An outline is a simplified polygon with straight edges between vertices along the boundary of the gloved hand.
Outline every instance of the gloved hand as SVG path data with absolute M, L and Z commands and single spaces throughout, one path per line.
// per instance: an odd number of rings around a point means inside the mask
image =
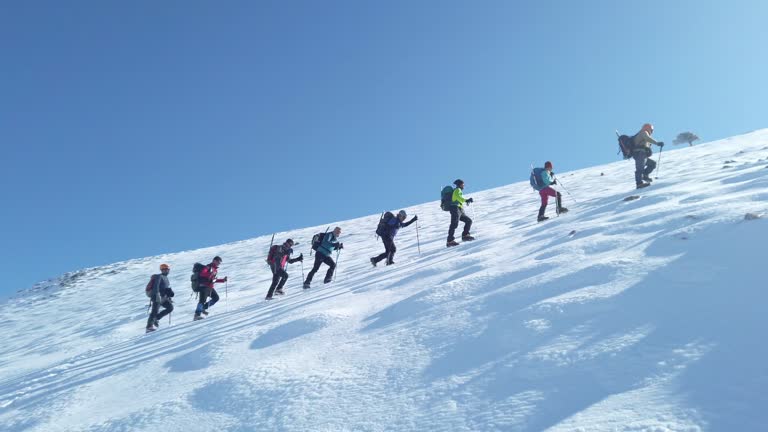
M 175 295 L 174 291 L 170 288 L 168 288 L 167 291 L 166 295 L 169 297 L 174 297 Z
M 468 198 L 466 201 L 467 204 L 470 204 L 474 202 L 473 198 Z
M 656 144 L 660 147 L 663 147 L 664 146 L 664 142 L 662 141 L 661 141 Z
M 228 281 L 228 276 L 227 276 L 223 278 L 223 281 L 226 282 Z
M 554 179 L 551 184 L 557 185 L 555 184 L 557 184 L 557 180 L 555 179 Z
M 338 243 L 337 247 L 335 248 L 338 249 L 343 249 L 343 243 Z
M 416 221 L 418 220 L 418 216 L 416 214 L 412 219 L 412 221 Z
M 298 257 L 298 261 L 303 262 L 303 253 Z

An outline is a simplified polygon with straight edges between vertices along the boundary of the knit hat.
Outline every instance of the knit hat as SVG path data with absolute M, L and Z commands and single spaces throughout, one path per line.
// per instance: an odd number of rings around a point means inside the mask
M 546 161 L 544 165 L 545 170 L 547 168 L 551 168 L 549 169 L 553 168 L 552 162 L 550 161 Z
M 398 217 L 400 217 L 404 219 L 404 217 L 405 219 L 407 215 L 405 211 L 406 210 L 400 210 L 398 213 Z

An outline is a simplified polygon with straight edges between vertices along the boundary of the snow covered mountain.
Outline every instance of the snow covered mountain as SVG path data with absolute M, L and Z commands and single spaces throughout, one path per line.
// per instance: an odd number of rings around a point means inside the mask
M 264 262 L 270 237 L 85 269 L 40 284 L 5 302 L 0 314 L 5 341 L 0 348 L 0 431 L 567 431 L 759 431 L 768 429 L 768 357 L 762 334 L 768 327 L 767 288 L 761 268 L 768 228 L 768 154 L 768 129 L 690 148 L 663 151 L 659 177 L 650 188 L 634 191 L 632 160 L 559 174 L 569 214 L 537 224 L 538 196 L 526 182 L 475 193 L 468 178 L 465 195 L 477 201 L 469 209 L 477 241 L 445 249 L 448 216 L 435 201 L 405 209 L 419 216 L 418 240 L 415 224 L 399 231 L 395 266 L 372 268 L 368 259 L 384 250 L 373 234 L 379 214 L 276 234 L 276 243 L 290 237 L 302 243 L 294 249 L 308 257 L 311 234 L 339 224 L 344 230 L 336 282 L 324 286 L 318 275 L 311 290 L 301 290 L 301 264 L 290 265 L 286 295 L 269 303 L 263 300 L 272 276 Z M 193 262 L 208 262 L 216 254 L 225 259 L 219 274 L 229 276 L 229 285 L 219 287 L 222 298 L 204 321 L 192 322 L 194 306 L 188 279 Z M 143 287 L 162 262 L 170 263 L 176 310 L 156 333 L 145 335 L 146 303 Z M 641 199 L 623 201 L 636 193 Z

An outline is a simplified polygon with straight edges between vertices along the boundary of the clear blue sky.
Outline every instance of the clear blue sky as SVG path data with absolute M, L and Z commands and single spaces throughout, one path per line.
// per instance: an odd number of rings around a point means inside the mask
M 559 172 L 617 160 L 614 128 L 633 133 L 646 121 L 655 123 L 657 137 L 670 142 L 681 131 L 691 130 L 708 141 L 767 127 L 768 34 L 765 30 L 768 1 L 442 1 L 38 1 L 0 2 L 0 133 L 3 195 L 0 257 L 6 269 L 0 293 L 7 294 L 67 271 L 123 260 L 219 244 L 438 199 L 439 188 L 459 176 L 467 182 L 465 194 L 526 179 L 530 163 L 552 160 Z M 633 177 L 630 167 L 624 180 L 631 188 Z

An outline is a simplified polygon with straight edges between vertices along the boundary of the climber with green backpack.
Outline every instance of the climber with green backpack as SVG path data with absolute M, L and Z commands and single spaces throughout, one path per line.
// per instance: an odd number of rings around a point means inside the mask
M 451 218 L 446 246 L 451 247 L 458 245 L 454 237 L 455 231 L 458 226 L 459 221 L 464 222 L 462 237 L 462 241 L 471 241 L 475 238 L 469 234 L 472 224 L 472 219 L 465 214 L 463 206 L 466 202 L 467 206 L 473 202 L 473 198 L 466 199 L 463 197 L 464 181 L 460 179 L 456 179 L 453 184 L 457 187 L 446 186 L 441 190 L 441 209 L 450 212 Z

